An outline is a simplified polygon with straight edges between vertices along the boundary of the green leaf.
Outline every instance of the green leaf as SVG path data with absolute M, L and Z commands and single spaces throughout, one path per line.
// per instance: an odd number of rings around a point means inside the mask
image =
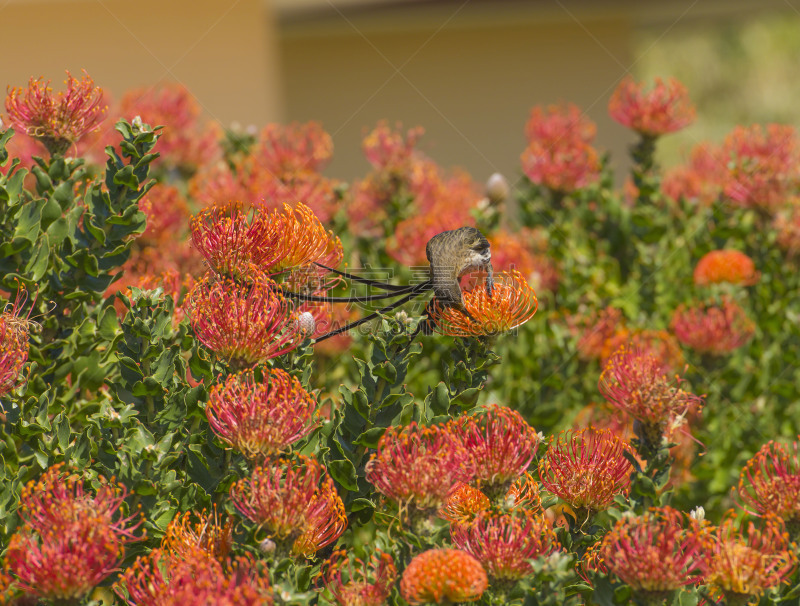
M 134 167 L 130 165 L 127 165 L 117 172 L 114 176 L 113 180 L 114 184 L 125 186 L 130 190 L 137 191 L 139 187 L 139 180 L 134 173 Z
M 60 421 L 56 421 L 57 438 L 61 450 L 64 451 L 68 448 L 71 434 L 71 429 L 69 420 L 64 414 Z
M 50 251 L 48 234 L 44 234 L 36 247 L 33 255 L 27 265 L 25 269 L 32 281 L 37 282 L 42 279 L 47 271 Z
M 385 427 L 374 427 L 360 434 L 353 444 L 365 446 L 367 448 L 376 449 L 378 442 L 385 431 Z
M 385 361 L 374 366 L 372 370 L 373 374 L 386 380 L 391 385 L 393 385 L 397 379 L 397 371 L 394 365 L 390 361 Z
M 447 414 L 450 404 L 449 390 L 446 384 L 440 381 L 434 389 L 430 392 L 426 398 L 426 402 L 429 406 L 432 412 L 438 415 Z
M 356 471 L 353 464 L 347 459 L 329 460 L 327 467 L 332 478 L 340 485 L 350 492 L 358 492 Z
M 26 203 L 22 208 L 15 233 L 15 237 L 23 238 L 31 242 L 35 242 L 38 237 L 40 229 L 42 207 L 45 201 L 40 199 Z

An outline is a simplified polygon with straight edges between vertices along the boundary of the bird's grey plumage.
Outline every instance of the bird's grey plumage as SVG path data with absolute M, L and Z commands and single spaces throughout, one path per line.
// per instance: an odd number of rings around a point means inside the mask
M 426 255 L 430 263 L 430 274 L 435 298 L 445 305 L 450 305 L 466 313 L 459 281 L 461 277 L 470 271 L 480 269 L 487 272 L 486 285 L 487 294 L 491 295 L 493 286 L 493 271 L 491 263 L 490 243 L 475 227 L 464 227 L 439 233 L 429 240 L 426 247 Z

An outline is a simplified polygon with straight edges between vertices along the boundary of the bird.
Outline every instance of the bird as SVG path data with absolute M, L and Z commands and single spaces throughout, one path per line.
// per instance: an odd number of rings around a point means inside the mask
M 320 267 L 339 276 L 380 289 L 383 293 L 349 297 L 333 297 L 287 292 L 290 297 L 303 301 L 330 303 L 361 303 L 397 297 L 401 298 L 357 320 L 314 339 L 318 342 L 347 331 L 390 311 L 427 292 L 433 291 L 433 300 L 445 307 L 453 307 L 466 315 L 472 321 L 476 320 L 465 307 L 459 279 L 472 270 L 482 270 L 486 272 L 485 288 L 490 298 L 493 291 L 493 273 L 490 242 L 476 227 L 466 226 L 457 229 L 439 232 L 426 243 L 426 256 L 430 264 L 429 277 L 426 281 L 413 285 L 399 285 L 368 279 L 316 263 Z M 432 332 L 434 325 L 431 315 L 432 306 L 430 302 L 425 309 L 426 319 L 420 323 L 411 340 L 421 331 L 428 335 Z

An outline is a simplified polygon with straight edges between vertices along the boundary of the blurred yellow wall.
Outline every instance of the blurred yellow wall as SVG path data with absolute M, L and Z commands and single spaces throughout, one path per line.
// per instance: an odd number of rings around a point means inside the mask
M 261 124 L 282 118 L 282 99 L 277 56 L 277 42 L 272 11 L 262 0 L 219 1 L 215 0 L 122 0 L 49 1 L 17 0 L 0 4 L 5 56 L 0 65 L 0 81 L 3 85 L 22 86 L 31 76 L 52 79 L 54 89 L 59 90 L 67 68 L 77 77 L 84 67 L 98 84 L 118 99 L 129 88 L 152 85 L 162 81 L 176 81 L 185 85 L 195 96 L 209 117 L 228 127 L 232 121 Z
M 611 151 L 616 158 L 623 158 L 632 136 L 608 117 L 607 104 L 611 92 L 632 62 L 630 55 L 631 21 L 623 17 L 584 17 L 579 24 L 563 13 L 554 17 L 518 5 L 499 13 L 487 7 L 443 3 L 445 7 L 412 6 L 381 13 L 350 17 L 339 13 L 316 19 L 303 19 L 281 26 L 281 45 L 287 120 L 320 120 L 334 138 L 335 151 L 330 173 L 344 178 L 362 174 L 369 168 L 359 149 L 363 133 L 380 119 L 403 122 L 405 126 L 424 125 L 426 132 L 421 148 L 443 165 L 462 165 L 480 182 L 497 170 L 511 177 L 520 175 L 519 157 L 525 146 L 524 125 L 534 104 L 568 101 L 578 104 L 598 125 L 598 146 Z

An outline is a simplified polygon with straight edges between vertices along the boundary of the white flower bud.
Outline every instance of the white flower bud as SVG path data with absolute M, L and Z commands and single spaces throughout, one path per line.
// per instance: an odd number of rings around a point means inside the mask
M 702 522 L 705 518 L 705 509 L 701 506 L 694 508 L 690 513 L 690 517 L 698 522 Z
M 295 321 L 295 326 L 300 333 L 305 336 L 313 334 L 316 327 L 316 323 L 313 314 L 307 311 L 299 314 Z
M 510 187 L 505 177 L 499 173 L 493 173 L 486 182 L 486 193 L 489 200 L 494 204 L 498 204 L 504 201 L 508 196 L 510 192 Z
M 265 554 L 269 554 L 273 553 L 276 549 L 276 543 L 269 538 L 266 538 L 259 542 L 258 547 L 261 552 Z

